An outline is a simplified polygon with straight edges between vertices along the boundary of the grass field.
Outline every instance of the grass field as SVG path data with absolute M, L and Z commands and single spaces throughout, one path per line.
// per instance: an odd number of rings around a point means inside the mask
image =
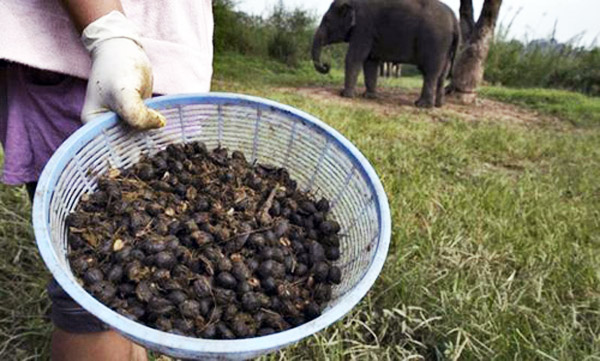
M 294 73 L 277 64 L 231 55 L 217 57 L 213 90 L 238 92 L 267 97 L 302 109 L 329 123 L 353 142 L 375 166 L 389 196 L 393 220 L 393 233 L 388 260 L 375 286 L 352 313 L 325 331 L 265 359 L 272 360 L 600 360 L 600 99 L 584 97 L 572 93 L 541 90 L 516 90 L 489 87 L 482 90 L 482 96 L 522 105 L 530 111 L 484 99 L 479 111 L 453 104 L 441 110 L 419 110 L 397 103 L 396 96 L 412 100 L 421 80 L 415 78 L 382 80 L 383 100 L 341 99 L 335 96 L 344 76 L 339 69 L 324 77 L 307 65 Z M 0 197 L 0 360 L 47 359 L 49 327 L 44 315 L 48 307 L 44 287 L 48 276 L 35 248 L 29 221 L 29 208 L 24 190 L 1 186 Z M 496 109 L 511 113 L 510 122 L 498 117 Z

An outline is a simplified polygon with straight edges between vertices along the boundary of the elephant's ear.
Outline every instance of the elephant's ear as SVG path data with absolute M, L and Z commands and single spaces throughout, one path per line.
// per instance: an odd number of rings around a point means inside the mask
M 356 23 L 356 17 L 355 10 L 350 1 L 348 0 L 341 0 L 339 3 L 340 8 L 340 12 L 344 21 L 344 23 L 349 25 L 349 28 L 355 27 Z

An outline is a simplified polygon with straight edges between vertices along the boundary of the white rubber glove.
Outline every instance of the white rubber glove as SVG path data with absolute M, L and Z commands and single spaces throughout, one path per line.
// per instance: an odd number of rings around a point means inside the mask
M 115 112 L 128 124 L 139 129 L 146 129 L 162 127 L 166 124 L 166 119 L 159 113 L 147 107 L 142 99 L 152 96 L 153 76 L 150 62 L 140 43 L 140 38 L 133 24 L 121 12 L 113 11 L 89 24 L 82 33 L 82 39 L 85 46 L 91 54 L 92 66 L 81 116 L 83 122 L 87 123 L 99 114 L 111 110 Z

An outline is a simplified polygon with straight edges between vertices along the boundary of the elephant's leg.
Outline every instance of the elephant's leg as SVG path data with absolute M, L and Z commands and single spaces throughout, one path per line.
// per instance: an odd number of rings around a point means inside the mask
M 414 103 L 418 107 L 425 108 L 429 108 L 434 106 L 434 99 L 437 88 L 437 85 L 439 77 L 439 72 L 424 72 L 424 80 L 421 95 L 419 99 Z
M 441 74 L 439 78 L 437 84 L 436 94 L 435 101 L 435 106 L 437 107 L 441 107 L 444 105 L 445 101 L 445 91 L 444 86 L 445 78 L 446 78 L 445 74 Z
M 366 89 L 365 97 L 370 98 L 376 98 L 377 75 L 377 71 L 379 66 L 379 61 L 370 59 L 367 59 L 363 65 L 363 69 L 365 81 Z
M 358 78 L 360 71 L 360 64 L 352 64 L 346 65 L 345 78 L 345 86 L 341 94 L 344 97 L 353 98 L 355 95 L 355 88 Z
M 363 39 L 358 39 L 357 41 L 351 42 L 345 59 L 345 84 L 344 89 L 341 94 L 342 96 L 351 98 L 355 96 L 355 88 L 361 68 L 370 51 L 371 43 Z
M 435 104 L 436 107 L 441 107 L 444 105 L 445 101 L 445 93 L 446 93 L 444 85 L 445 81 L 449 74 L 451 65 L 450 61 L 446 61 L 446 66 L 445 64 L 444 70 L 440 75 L 437 84 L 437 86 Z
M 344 89 L 341 94 L 342 96 L 351 98 L 355 96 L 355 88 L 361 68 L 362 62 L 349 61 L 347 56 L 346 62 L 345 73 L 345 84 Z

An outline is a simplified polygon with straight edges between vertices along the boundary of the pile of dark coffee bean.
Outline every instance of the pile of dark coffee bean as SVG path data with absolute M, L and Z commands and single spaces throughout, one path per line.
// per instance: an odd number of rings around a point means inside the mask
M 219 148 L 209 151 L 202 142 L 169 145 L 151 157 L 146 156 L 128 169 L 112 169 L 98 180 L 98 191 L 83 196 L 75 211 L 67 216 L 70 266 L 86 290 L 103 303 L 126 317 L 158 329 L 176 334 L 213 339 L 245 338 L 270 334 L 303 324 L 319 316 L 332 295 L 332 285 L 341 283 L 341 269 L 332 263 L 340 258 L 339 224 L 329 215 L 330 205 L 326 198 L 317 200 L 308 193 L 300 191 L 286 169 L 248 162 L 242 152 Z

